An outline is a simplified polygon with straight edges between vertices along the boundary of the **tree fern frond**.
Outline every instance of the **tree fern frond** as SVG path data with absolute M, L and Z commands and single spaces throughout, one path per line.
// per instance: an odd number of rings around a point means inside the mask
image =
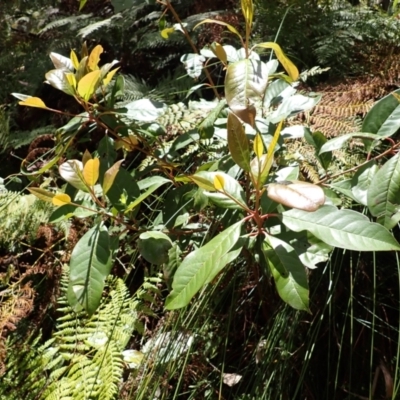
M 102 28 L 108 27 L 112 25 L 112 23 L 114 23 L 116 19 L 118 19 L 122 18 L 121 14 L 117 14 L 107 19 L 96 22 L 86 26 L 78 31 L 78 36 L 82 36 L 80 37 L 85 38 L 88 36 L 92 33 Z
M 56 29 L 69 24 L 73 24 L 77 22 L 77 21 L 86 20 L 92 17 L 94 15 L 90 14 L 80 14 L 82 15 L 77 15 L 55 20 L 49 23 L 41 29 L 38 33 L 40 35 L 50 30 Z

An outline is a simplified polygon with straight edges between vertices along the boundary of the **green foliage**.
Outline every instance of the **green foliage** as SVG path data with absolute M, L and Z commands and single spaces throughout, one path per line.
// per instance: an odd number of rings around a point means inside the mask
M 244 286 L 231 287 L 231 282 L 244 280 L 259 297 L 265 316 L 285 307 L 278 297 L 296 310 L 313 313 L 318 305 L 310 296 L 315 283 L 309 270 L 328 260 L 334 248 L 363 252 L 398 251 L 400 246 L 391 230 L 399 220 L 397 157 L 398 144 L 390 139 L 397 131 L 397 99 L 395 95 L 382 100 L 369 113 L 361 130 L 328 140 L 319 132 L 312 133 L 303 126 L 285 126 L 285 121 L 315 107 L 321 98 L 297 93 L 299 70 L 274 41 L 250 43 L 255 15 L 252 0 L 241 1 L 245 34 L 229 23 L 209 18 L 186 25 L 162 28 L 160 36 L 155 30 L 144 37 L 145 47 L 138 50 L 177 46 L 186 38 L 194 51 L 195 45 L 190 31 L 196 25 L 216 23 L 225 27 L 240 40 L 241 49 L 217 43 L 181 58 L 188 75 L 207 79 L 189 90 L 189 95 L 203 86 L 211 87 L 217 99 L 167 105 L 166 86 L 152 90 L 146 82 L 118 74 L 115 60 L 102 64 L 103 45 L 97 45 L 89 51 L 85 42 L 79 56 L 72 50 L 69 57 L 53 52 L 49 55 L 55 68 L 46 73 L 46 83 L 67 96 L 78 105 L 79 112 L 66 111 L 35 96 L 13 93 L 20 105 L 67 115 L 70 120 L 55 132 L 55 146 L 50 159 L 36 171 L 25 169 L 24 173 L 34 181 L 49 173 L 47 185 L 28 187 L 31 194 L 56 207 L 50 221 L 81 221 L 84 227 L 74 244 L 69 262 L 69 274 L 64 286 L 57 329 L 42 347 L 34 346 L 36 364 L 28 364 L 26 385 L 32 384 L 32 395 L 41 398 L 114 398 L 121 393 L 119 386 L 124 370 L 123 360 L 135 371 L 128 378 L 134 398 L 150 398 L 165 389 L 165 398 L 175 395 L 187 384 L 187 370 L 179 367 L 190 358 L 191 344 L 198 338 L 189 331 L 190 327 L 204 331 L 191 320 L 186 320 L 184 314 L 203 307 L 199 324 L 208 318 L 208 309 L 223 314 L 228 309 L 231 319 L 236 312 L 234 298 L 239 309 L 246 301 L 239 295 Z M 159 287 L 146 280 L 133 301 L 128 295 L 127 288 L 121 279 L 109 277 L 111 272 L 130 278 L 139 270 L 154 277 L 163 272 L 165 284 L 170 290 L 163 307 L 171 311 L 142 349 L 123 354 L 134 328 L 144 332 L 138 321 L 139 298 L 160 311 L 162 305 L 155 302 Z M 269 366 L 263 364 L 263 381 L 269 376 L 266 386 L 259 382 L 249 389 L 242 386 L 236 395 L 266 398 L 278 392 L 271 387 L 274 376 L 271 367 L 277 356 L 273 349 L 285 347 L 278 359 L 286 360 L 296 352 L 295 337 L 282 328 L 279 334 L 289 336 L 292 344 L 285 346 L 263 329 L 270 343 L 252 341 L 250 347 L 256 349 L 256 363 L 261 362 L 257 350 L 269 349 Z M 53 22 L 43 32 L 50 32 L 58 26 L 74 25 L 82 37 L 113 32 L 116 16 L 98 21 L 86 28 L 80 25 L 86 18 L 82 16 Z M 300 164 L 288 151 L 288 142 L 304 136 L 307 142 L 315 183 L 306 182 L 300 172 Z M 215 87 L 209 65 L 217 59 L 225 73 L 224 100 Z M 284 324 L 299 327 L 301 318 L 312 318 L 289 310 Z M 8 369 L 4 393 L 13 385 L 13 359 L 5 362 Z M 279 388 L 289 399 L 300 387 L 286 389 L 283 372 Z M 135 5 L 121 12 L 136 16 L 143 9 Z M 350 148 L 357 144 L 362 161 L 357 164 Z M 32 369 L 45 371 L 46 382 L 37 380 Z M 199 357 L 201 366 L 209 365 L 207 348 Z M 145 306 L 140 310 L 148 317 L 154 318 L 155 313 Z M 249 318 L 258 331 L 265 321 Z M 168 1 L 164 6 L 174 14 L 176 10 Z M 264 61 L 265 51 L 271 52 L 270 61 Z M 166 388 L 177 387 L 173 395 Z M 222 382 L 230 387 L 221 371 Z M 165 68 L 160 61 L 157 72 Z

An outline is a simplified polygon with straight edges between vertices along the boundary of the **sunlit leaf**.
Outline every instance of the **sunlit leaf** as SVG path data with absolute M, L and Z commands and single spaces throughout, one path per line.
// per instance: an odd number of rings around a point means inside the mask
M 82 173 L 83 169 L 83 165 L 81 161 L 77 160 L 69 160 L 59 165 L 59 173 L 62 178 L 76 188 L 87 192 L 89 190 L 85 184 L 82 179 L 83 179 Z
M 314 211 L 316 210 L 325 203 L 325 195 L 323 189 L 316 185 L 307 182 L 297 181 L 288 181 L 281 183 L 272 183 L 267 186 L 268 197 L 281 204 L 294 208 L 307 211 Z
M 55 194 L 44 189 L 38 188 L 28 188 L 28 191 L 34 195 L 38 198 L 43 201 L 52 203 L 52 200 L 55 195 Z
M 222 191 L 224 187 L 225 183 L 224 178 L 222 175 L 216 174 L 214 178 L 214 186 L 217 191 Z
M 39 98 L 37 97 L 30 97 L 23 101 L 20 101 L 18 104 L 22 106 L 36 107 L 37 108 L 48 109 L 44 102 Z
M 102 187 L 103 189 L 103 193 L 106 194 L 113 184 L 120 167 L 124 160 L 120 160 L 117 162 L 105 172 Z
M 84 166 L 83 171 L 82 173 L 85 181 L 89 186 L 94 186 L 96 183 L 99 177 L 99 172 L 100 162 L 99 158 L 96 158 L 88 160 Z
M 84 100 L 88 101 L 94 93 L 96 90 L 100 82 L 100 77 L 101 73 L 100 69 L 95 71 L 91 72 L 86 75 L 79 81 L 77 89 L 78 93 Z
M 256 47 L 260 47 L 274 50 L 277 57 L 280 62 L 292 80 L 294 81 L 298 79 L 299 73 L 297 68 L 292 62 L 284 53 L 279 45 L 273 42 L 264 42 L 266 43 L 261 43 L 254 46 Z
M 246 203 L 244 190 L 236 179 L 221 171 L 215 172 L 199 171 L 194 175 L 192 177 L 197 184 L 200 179 L 201 181 L 201 187 L 204 188 L 210 185 L 213 189 L 209 191 L 204 191 L 204 193 L 213 203 L 222 208 L 235 209 L 241 209 L 246 208 Z M 223 192 L 216 192 L 214 184 L 216 175 L 223 178 Z
M 73 63 L 70 58 L 68 58 L 57 53 L 51 52 L 50 55 L 51 61 L 52 59 L 53 64 L 56 69 L 64 69 L 72 72 L 74 70 L 74 66 Z
M 121 67 L 118 67 L 108 73 L 106 77 L 103 80 L 104 87 L 105 86 L 107 86 L 111 81 L 115 74 L 118 70 Z
M 160 31 L 161 36 L 165 39 L 168 39 L 170 35 L 174 32 L 175 32 L 175 28 L 173 27 L 168 27 L 170 28 L 166 28 Z
M 46 82 L 55 88 L 73 96 L 75 95 L 75 88 L 70 84 L 69 80 L 66 75 L 66 71 L 61 69 L 54 69 L 56 70 L 51 70 L 49 71 L 45 74 Z
M 71 203 L 71 199 L 69 195 L 64 193 L 58 193 L 60 194 L 56 194 L 52 199 L 52 201 L 53 205 L 58 206 L 62 206 Z
M 254 124 L 255 112 L 254 104 L 262 100 L 268 81 L 268 70 L 266 64 L 260 60 L 250 59 L 244 59 L 228 65 L 225 80 L 225 96 L 228 104 L 232 111 L 244 121 L 252 125 Z
M 77 56 L 75 52 L 73 51 L 75 50 L 71 50 L 70 54 L 70 58 L 72 63 L 75 70 L 77 70 L 79 66 L 79 61 Z
M 216 56 L 223 64 L 227 64 L 227 55 L 223 46 L 216 42 L 213 42 L 210 47 L 212 51 Z
M 99 69 L 98 64 L 100 60 L 100 56 L 102 52 L 103 54 L 103 48 L 101 45 L 97 45 L 91 52 L 89 57 L 88 60 L 88 67 L 90 71 L 93 71 Z
M 255 137 L 253 145 L 254 151 L 257 157 L 259 158 L 263 155 L 264 151 L 264 147 L 262 139 L 260 133 L 259 135 L 258 131 Z

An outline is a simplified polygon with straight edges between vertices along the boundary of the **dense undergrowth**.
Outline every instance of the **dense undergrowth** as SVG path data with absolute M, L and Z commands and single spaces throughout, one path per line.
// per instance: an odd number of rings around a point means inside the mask
M 400 346 L 400 269 L 397 255 L 400 187 L 397 138 L 400 121 L 398 85 L 398 20 L 396 10 L 333 2 L 294 1 L 289 4 L 245 1 L 182 2 L 128 1 L 80 1 L 66 1 L 54 2 L 1 2 L 0 86 L 0 399 L 305 399 L 398 398 L 400 391 L 399 368 Z

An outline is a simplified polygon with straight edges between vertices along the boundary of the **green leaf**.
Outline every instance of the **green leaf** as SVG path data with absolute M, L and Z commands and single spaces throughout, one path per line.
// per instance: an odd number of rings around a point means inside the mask
M 389 229 L 393 228 L 400 220 L 400 155 L 398 154 L 385 163 L 383 167 L 374 175 L 368 189 L 367 196 L 367 203 L 370 211 L 373 216 L 377 217 L 377 222 Z
M 214 109 L 210 112 L 209 112 L 207 116 L 197 127 L 201 139 L 209 139 L 213 137 L 214 132 L 215 128 L 214 129 L 214 124 L 219 115 L 226 105 L 226 101 L 224 100 L 220 100 Z
M 351 180 L 351 189 L 353 196 L 357 199 L 360 204 L 367 206 L 368 204 L 367 195 L 368 191 L 371 187 L 372 180 L 379 169 L 379 168 L 375 161 L 371 159 L 371 161 L 365 164 L 359 169 L 357 171 Z
M 282 213 L 282 221 L 288 228 L 298 232 L 304 230 L 308 231 L 321 240 L 332 246 L 350 250 L 361 251 L 379 251 L 400 250 L 400 245 L 386 228 L 376 223 L 370 222 L 366 216 L 352 210 L 339 210 L 335 207 L 326 205 L 313 212 L 309 212 L 300 210 L 293 209 Z
M 70 305 L 75 309 L 79 304 L 90 316 L 94 313 L 99 305 L 103 291 L 105 280 L 110 272 L 112 264 L 112 253 L 110 247 L 110 240 L 108 232 L 104 225 L 97 225 L 92 228 L 81 238 L 72 251 L 70 262 L 70 276 L 68 290 L 68 300 Z
M 398 100 L 391 94 L 383 98 L 376 103 L 368 113 L 365 118 L 362 125 L 362 132 L 368 132 L 376 134 L 383 137 L 389 137 L 398 131 L 400 124 L 400 105 Z M 400 94 L 400 88 L 392 93 Z
M 298 310 L 309 311 L 309 293 L 307 277 L 305 268 L 296 253 L 293 247 L 284 241 L 272 236 L 267 236 L 263 244 L 263 252 L 274 279 L 279 296 L 292 307 Z
M 247 115 L 251 111 L 250 108 L 257 102 L 262 99 L 268 82 L 268 69 L 265 63 L 259 60 L 251 59 L 244 59 L 229 65 L 225 77 L 225 95 L 227 103 L 234 113 L 247 123 L 251 123 L 251 118 L 246 120 L 243 116 Z
M 239 119 L 232 113 L 228 113 L 227 127 L 228 145 L 230 153 L 232 157 L 236 164 L 240 166 L 244 171 L 250 171 L 250 155 L 249 144 L 243 125 Z
M 315 269 L 318 263 L 325 262 L 328 260 L 329 256 L 333 249 L 333 248 L 314 236 L 309 232 L 304 231 L 296 232 L 289 230 L 285 231 L 284 226 L 281 233 L 275 236 L 287 243 L 289 243 L 294 249 L 303 265 L 310 269 Z
M 203 192 L 213 203 L 222 208 L 235 209 L 241 209 L 246 207 L 245 194 L 240 184 L 233 178 L 222 171 L 214 172 L 201 171 L 192 176 L 197 184 L 199 180 L 203 179 L 205 183 L 199 186 L 208 190 Z M 224 184 L 224 193 L 219 192 L 215 192 L 214 180 L 217 175 L 223 176 Z
M 180 265 L 175 273 L 172 285 L 173 290 L 166 299 L 165 308 L 170 310 L 184 307 L 188 305 L 193 296 L 207 283 L 213 280 L 218 273 L 230 262 L 239 255 L 240 249 L 230 252 L 239 239 L 243 220 L 231 226 L 212 239 L 212 240 L 202 247 L 189 254 Z
M 143 189 L 148 187 L 148 189 L 137 198 L 129 204 L 125 211 L 126 212 L 133 210 L 133 209 L 149 196 L 156 190 L 163 185 L 167 183 L 171 183 L 171 181 L 167 179 L 160 176 L 156 176 L 154 177 L 148 178 L 138 183 L 140 189 Z
M 144 258 L 149 262 L 156 265 L 160 265 L 168 262 L 168 252 L 172 246 L 172 242 L 170 238 L 165 234 L 161 232 L 157 231 L 149 231 L 139 235 L 138 246 L 139 251 Z
M 136 182 L 133 178 L 124 168 L 120 168 L 117 174 L 111 187 L 107 192 L 107 196 L 111 203 L 118 211 L 123 212 L 127 209 L 125 208 L 140 195 L 140 191 Z
M 307 142 L 313 146 L 315 150 L 315 155 L 318 160 L 326 172 L 332 160 L 332 152 L 330 151 L 319 154 L 322 147 L 328 140 L 322 132 L 318 131 L 311 133 L 309 129 L 306 127 L 304 136 Z
M 319 152 L 319 156 L 323 153 L 328 152 L 335 150 L 341 149 L 350 139 L 356 138 L 376 140 L 377 139 L 382 139 L 378 135 L 370 133 L 356 132 L 357 133 L 344 134 L 346 135 L 339 136 L 328 141 L 322 146 Z

